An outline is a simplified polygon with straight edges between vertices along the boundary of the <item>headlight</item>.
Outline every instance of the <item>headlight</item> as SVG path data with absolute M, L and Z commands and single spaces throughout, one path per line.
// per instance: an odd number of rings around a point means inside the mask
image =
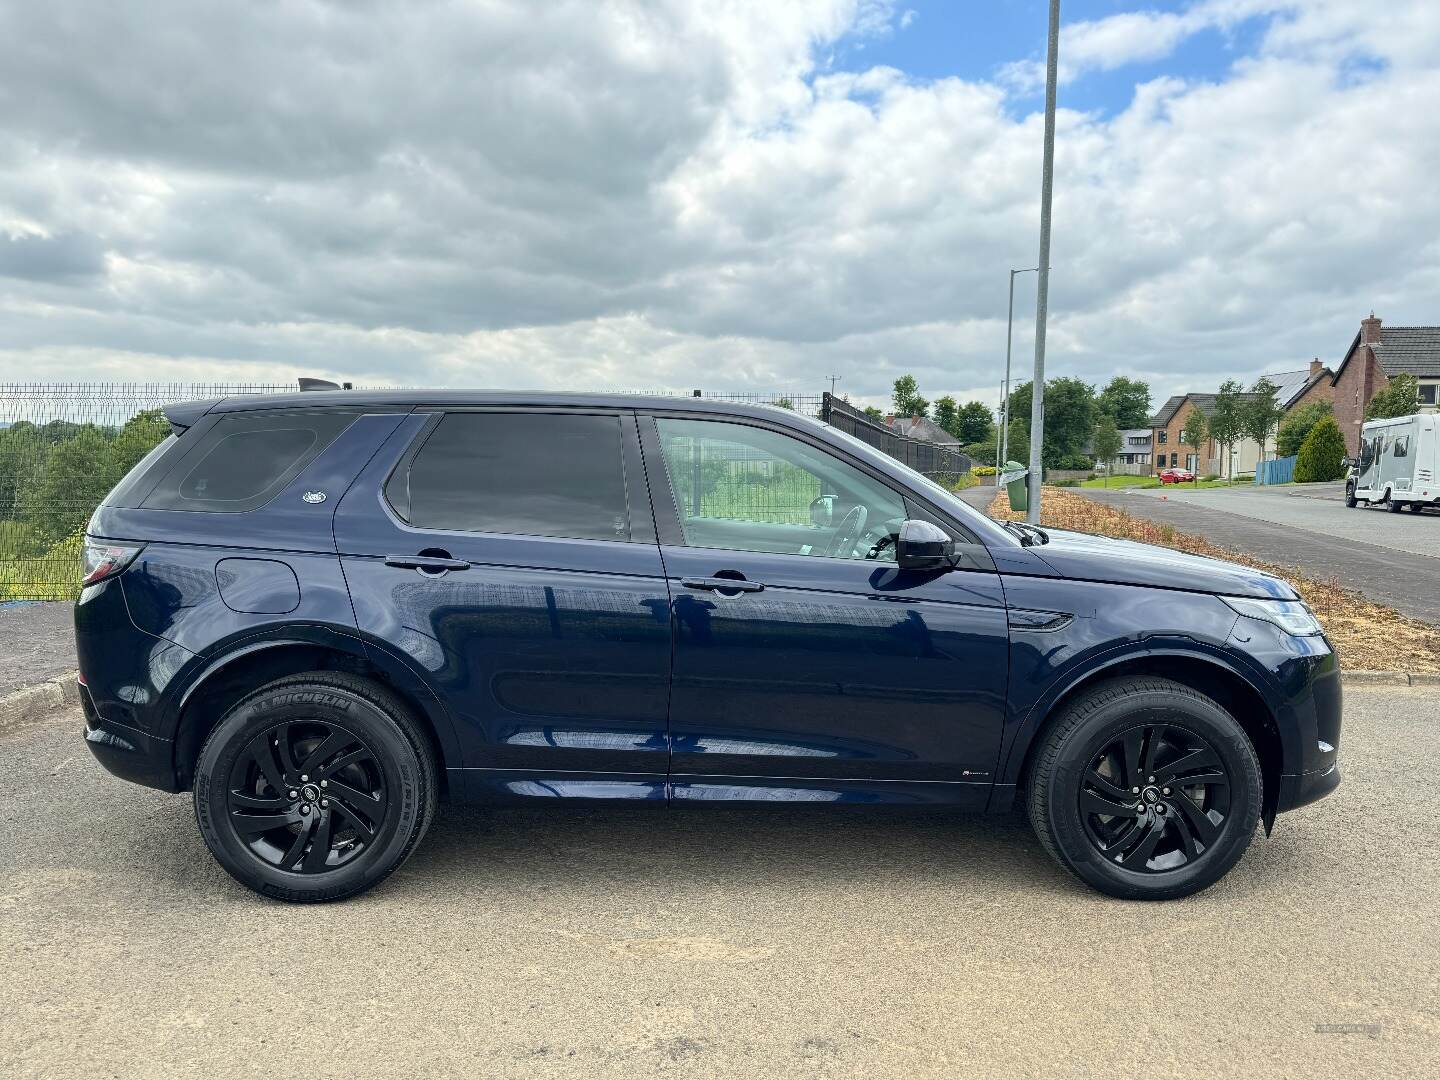
M 1303 601 L 1293 600 L 1289 601 L 1226 597 L 1220 598 L 1239 615 L 1273 624 L 1292 636 L 1303 637 L 1320 635 L 1324 631 L 1313 613 Z

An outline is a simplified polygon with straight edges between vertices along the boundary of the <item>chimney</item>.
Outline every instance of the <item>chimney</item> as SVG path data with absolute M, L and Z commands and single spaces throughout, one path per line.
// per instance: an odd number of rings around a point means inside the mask
M 1361 321 L 1361 343 L 1367 345 L 1379 344 L 1381 340 L 1381 320 L 1375 316 L 1373 310 L 1368 318 Z
M 1314 378 L 1325 368 L 1321 361 L 1316 357 L 1310 362 L 1309 371 L 1309 377 Z

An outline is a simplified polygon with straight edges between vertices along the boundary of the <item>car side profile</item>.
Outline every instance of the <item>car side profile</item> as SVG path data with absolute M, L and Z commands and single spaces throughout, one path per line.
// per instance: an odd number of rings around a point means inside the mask
M 201 834 L 221 866 L 252 890 L 294 901 L 352 896 L 382 881 L 417 848 L 441 801 L 504 803 L 541 799 L 912 804 L 1003 813 L 1022 806 L 1050 855 L 1084 882 L 1111 896 L 1159 900 L 1203 890 L 1239 861 L 1259 823 L 1324 796 L 1337 785 L 1341 695 L 1337 659 L 1313 616 L 1286 582 L 1248 568 L 1138 544 L 989 520 L 928 479 L 850 436 L 784 409 L 701 400 L 571 394 L 331 391 L 197 401 L 165 410 L 174 433 L 133 469 L 92 516 L 85 541 L 85 578 L 74 613 L 88 747 L 118 777 L 192 797 Z
M 1194 481 L 1195 473 L 1187 469 L 1178 467 L 1171 467 L 1161 471 L 1158 475 L 1162 485 L 1175 484 Z

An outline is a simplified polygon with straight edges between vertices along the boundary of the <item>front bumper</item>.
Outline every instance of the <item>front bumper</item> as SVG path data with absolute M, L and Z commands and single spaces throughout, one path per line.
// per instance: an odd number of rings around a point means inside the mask
M 1334 791 L 1342 781 L 1338 763 L 1332 763 L 1327 769 L 1297 774 L 1281 774 L 1277 809 L 1282 812 L 1299 808 L 1319 800 Z

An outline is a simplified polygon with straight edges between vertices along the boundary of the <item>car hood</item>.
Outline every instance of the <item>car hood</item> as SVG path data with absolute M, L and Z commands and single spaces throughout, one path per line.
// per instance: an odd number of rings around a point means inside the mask
M 1046 528 L 1050 542 L 1029 549 L 1063 577 L 1245 597 L 1294 599 L 1298 596 L 1288 583 L 1273 575 L 1227 561 L 1183 553 L 1156 546 L 1083 533 Z

